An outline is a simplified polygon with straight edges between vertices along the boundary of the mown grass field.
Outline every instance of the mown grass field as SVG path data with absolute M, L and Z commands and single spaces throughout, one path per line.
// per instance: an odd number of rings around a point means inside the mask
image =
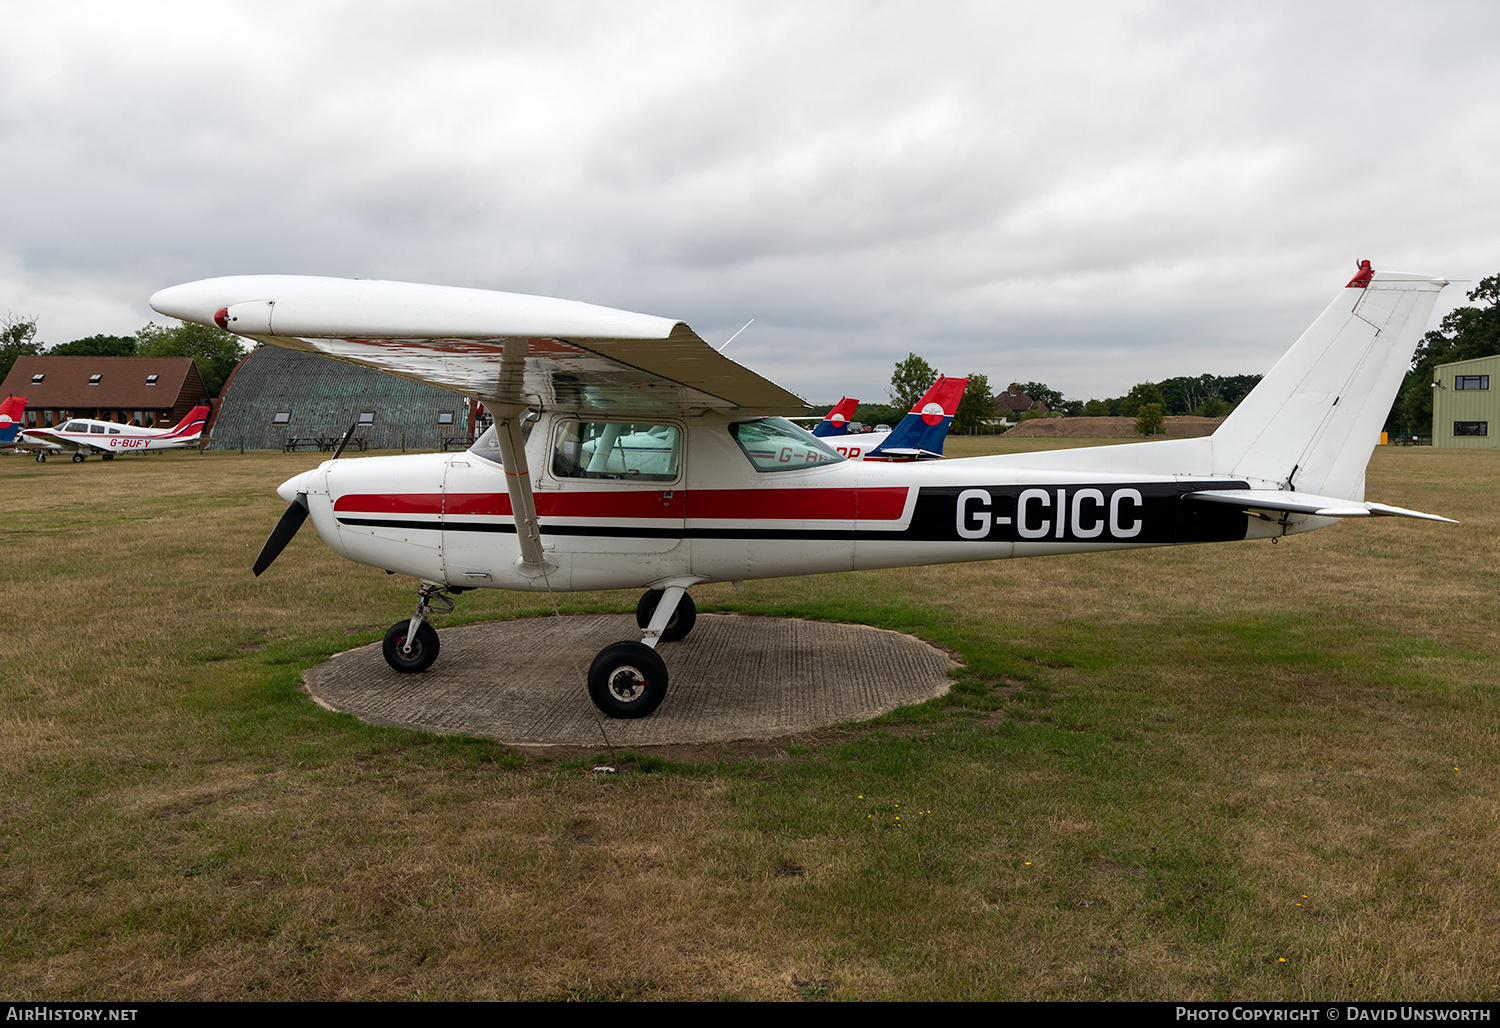
M 247 570 L 283 507 L 272 489 L 317 455 L 186 454 L 83 464 L 0 459 L 4 634 L 0 650 L 0 993 L 7 999 L 1189 999 L 1494 999 L 1500 996 L 1500 588 L 1500 451 L 1378 450 L 1369 469 L 1370 498 L 1460 518 L 1462 526 L 1370 519 L 1284 540 L 760 582 L 695 589 L 700 608 L 853 620 L 910 632 L 960 653 L 968 664 L 949 698 L 770 745 L 626 754 L 617 776 L 594 775 L 595 754 L 523 755 L 489 742 L 378 728 L 320 709 L 298 688 L 301 671 L 333 652 L 375 640 L 413 604 L 412 583 L 337 559 L 307 528 L 261 580 Z M 545 612 L 545 598 L 470 592 L 444 623 Z M 563 596 L 563 610 L 631 609 L 634 593 Z M 953 454 L 1005 448 L 1005 439 L 953 439 Z

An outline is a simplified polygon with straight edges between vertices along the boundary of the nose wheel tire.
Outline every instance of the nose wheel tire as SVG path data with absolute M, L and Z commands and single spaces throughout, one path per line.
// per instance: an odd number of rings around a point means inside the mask
M 383 655 L 391 668 L 400 673 L 414 673 L 424 671 L 437 659 L 440 647 L 438 633 L 425 621 L 420 625 L 409 651 L 403 651 L 410 624 L 410 620 L 403 620 L 391 626 L 383 640 Z
M 663 642 L 680 641 L 690 633 L 696 622 L 696 606 L 690 595 L 684 591 L 672 616 L 660 637 Z M 660 601 L 664 595 L 663 590 L 649 590 L 642 597 L 638 604 L 636 615 L 638 626 L 643 630 L 648 627 Z
M 626 641 L 607 647 L 596 656 L 589 671 L 588 687 L 591 700 L 607 716 L 618 719 L 631 719 L 644 717 L 655 711 L 665 697 L 668 681 L 667 667 L 655 651 L 641 643 Z
M 36 456 L 36 462 L 41 463 L 46 463 L 46 457 L 45 453 L 38 452 Z

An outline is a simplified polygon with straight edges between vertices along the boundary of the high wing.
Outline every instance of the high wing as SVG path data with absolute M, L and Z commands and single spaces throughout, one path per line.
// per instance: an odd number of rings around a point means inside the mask
M 808 408 L 802 399 L 718 352 L 682 322 L 559 299 L 474 289 L 384 281 L 292 276 L 236 276 L 199 281 L 160 290 L 149 301 L 156 311 L 182 320 L 218 326 L 265 343 L 312 352 L 479 398 L 492 408 L 513 409 L 531 406 L 578 412 L 668 414 L 710 409 L 760 415 L 797 414 Z

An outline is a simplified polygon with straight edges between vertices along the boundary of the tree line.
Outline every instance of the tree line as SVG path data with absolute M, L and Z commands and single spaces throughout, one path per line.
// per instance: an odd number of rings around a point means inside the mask
M 149 323 L 131 336 L 95 335 L 48 347 L 37 341 L 37 318 L 12 314 L 0 326 L 0 380 L 4 379 L 18 358 L 24 356 L 111 356 L 190 357 L 194 359 L 208 394 L 215 398 L 230 374 L 246 352 L 239 339 L 231 333 L 214 327 L 183 322 L 171 328 Z

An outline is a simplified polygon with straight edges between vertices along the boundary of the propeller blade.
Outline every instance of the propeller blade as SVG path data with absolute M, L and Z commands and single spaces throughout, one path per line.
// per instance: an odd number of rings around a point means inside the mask
M 358 421 L 351 423 L 350 427 L 339 444 L 335 451 L 332 459 L 337 460 L 351 439 L 356 429 Z
M 253 567 L 253 574 L 258 577 L 270 566 L 295 535 L 308 515 L 305 497 L 299 496 L 288 507 L 266 542 Z

